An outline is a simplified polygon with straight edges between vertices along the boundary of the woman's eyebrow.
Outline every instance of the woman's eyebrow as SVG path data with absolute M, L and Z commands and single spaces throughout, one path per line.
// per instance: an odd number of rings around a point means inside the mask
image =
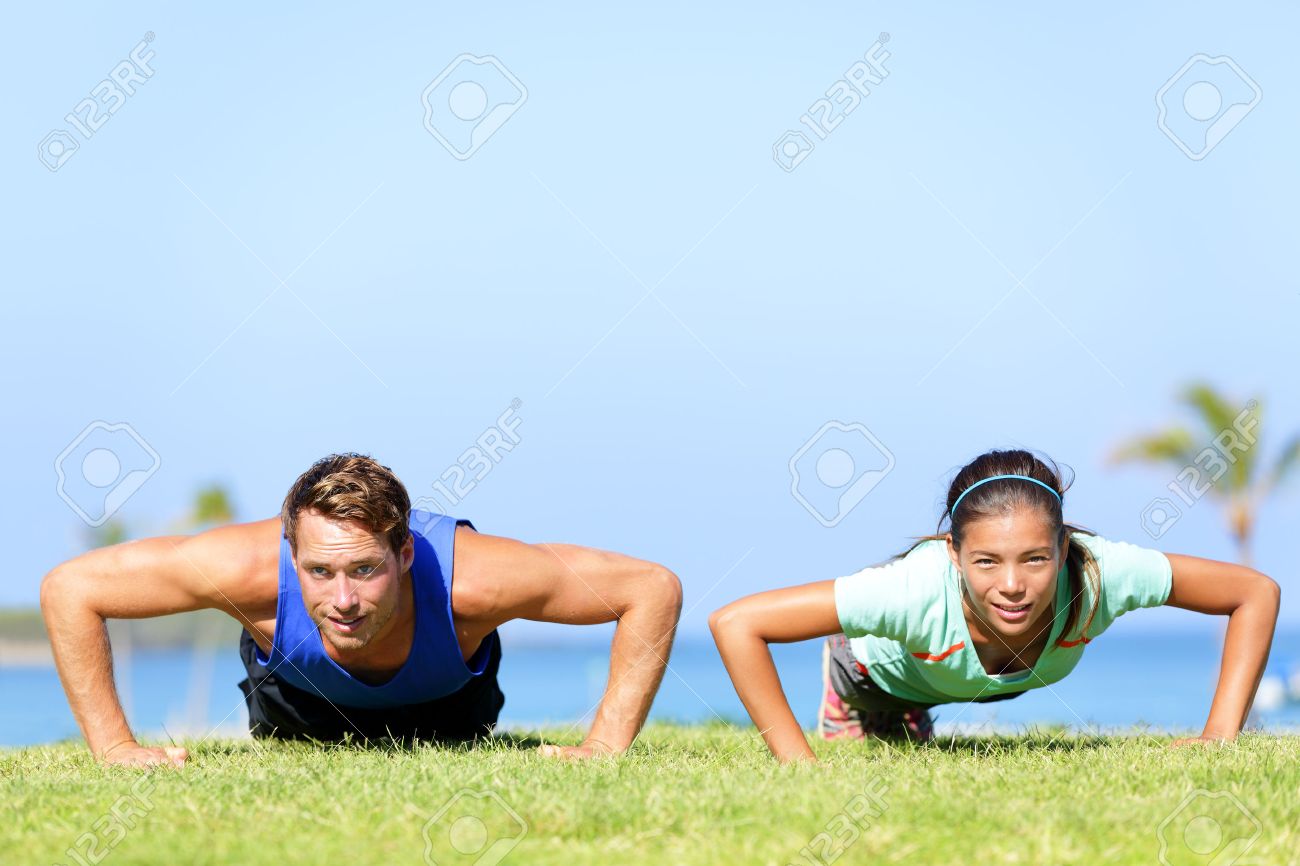
M 972 557 L 981 555 L 995 557 L 997 557 L 1001 555 L 994 552 L 981 550 L 975 550 L 971 552 Z M 1052 550 L 1051 546 L 1043 546 L 1023 551 L 1021 555 Z

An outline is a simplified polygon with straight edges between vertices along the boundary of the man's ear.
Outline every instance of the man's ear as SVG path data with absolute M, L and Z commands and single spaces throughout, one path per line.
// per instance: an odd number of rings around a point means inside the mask
M 408 534 L 408 536 L 402 547 L 400 559 L 401 559 L 401 571 L 405 572 L 411 568 L 414 558 L 414 542 L 412 534 Z

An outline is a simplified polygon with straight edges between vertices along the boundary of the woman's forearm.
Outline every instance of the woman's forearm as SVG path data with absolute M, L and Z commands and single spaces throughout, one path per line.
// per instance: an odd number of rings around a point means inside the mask
M 815 757 L 791 709 L 783 690 L 767 642 L 740 623 L 729 622 L 725 619 L 711 623 L 720 654 L 742 702 L 772 753 L 782 763 L 798 760 L 816 761 Z
M 1225 637 L 1222 663 L 1214 698 L 1202 737 L 1233 740 L 1244 725 L 1268 659 L 1280 602 L 1280 592 L 1276 583 L 1266 579 L 1260 584 L 1260 588 L 1230 614 Z

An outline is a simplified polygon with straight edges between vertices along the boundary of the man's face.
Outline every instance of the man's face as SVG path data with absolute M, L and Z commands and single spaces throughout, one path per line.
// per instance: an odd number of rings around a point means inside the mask
M 408 570 L 413 559 L 413 542 L 409 537 L 400 555 L 395 555 L 384 536 L 370 531 L 359 523 L 326 517 L 316 510 L 304 510 L 298 520 L 296 565 L 305 606 L 325 641 L 344 654 L 368 645 L 388 624 L 398 607 L 402 575 Z
M 1042 629 L 1050 626 L 1058 570 L 1064 565 L 1065 550 L 1055 546 L 1051 527 L 1038 514 L 1028 511 L 1016 511 L 1005 515 L 973 522 L 967 528 L 962 550 L 955 552 L 949 535 L 948 551 L 954 565 L 964 577 L 967 604 L 981 621 L 1006 638 L 1031 641 Z

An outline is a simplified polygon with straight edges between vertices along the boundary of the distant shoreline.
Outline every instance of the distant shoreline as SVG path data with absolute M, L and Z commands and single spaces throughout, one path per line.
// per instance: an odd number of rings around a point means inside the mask
M 48 642 L 42 641 L 12 640 L 0 637 L 0 668 L 35 667 L 50 667 L 54 666 L 52 650 Z

